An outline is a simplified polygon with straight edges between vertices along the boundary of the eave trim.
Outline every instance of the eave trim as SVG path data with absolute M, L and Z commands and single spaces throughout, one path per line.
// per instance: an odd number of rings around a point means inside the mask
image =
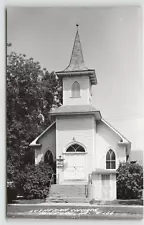
M 122 140 L 122 142 L 118 142 L 118 144 L 123 144 L 121 143 L 128 145 L 126 144 L 131 144 L 131 142 L 127 139 L 119 132 L 106 121 L 102 118 L 101 121 L 103 122 L 117 134 Z
M 39 147 L 42 145 L 36 142 L 40 139 L 38 138 L 42 137 L 53 125 L 57 122 L 55 120 L 51 125 L 44 130 L 38 137 L 31 142 L 29 146 L 32 146 L 35 147 L 33 146 L 37 147 L 35 146 Z

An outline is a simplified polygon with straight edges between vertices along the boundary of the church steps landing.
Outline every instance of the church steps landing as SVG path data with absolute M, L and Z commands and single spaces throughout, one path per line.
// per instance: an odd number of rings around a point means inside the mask
M 66 198 L 56 198 L 58 199 L 54 198 L 47 198 L 46 201 L 47 202 L 51 203 L 49 202 L 56 203 L 87 203 L 90 201 L 86 198 L 84 198 L 76 197 L 78 198 L 74 197 L 76 198 L 72 197 L 66 197 L 68 198 L 64 197 Z
M 48 196 L 46 200 L 48 202 L 58 202 L 62 201 L 67 202 L 85 202 L 87 201 L 86 196 L 86 186 L 84 185 L 66 185 L 54 184 L 56 185 L 52 185 Z

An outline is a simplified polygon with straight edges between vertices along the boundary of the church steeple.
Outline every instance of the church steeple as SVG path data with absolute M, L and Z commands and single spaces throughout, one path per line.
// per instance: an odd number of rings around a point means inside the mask
M 57 76 L 61 79 L 63 79 L 65 77 L 69 77 L 69 78 L 73 76 L 74 78 L 75 76 L 79 77 L 83 76 L 88 77 L 91 85 L 96 85 L 97 83 L 97 81 L 95 71 L 94 69 L 89 69 L 85 66 L 84 61 L 82 50 L 82 48 L 80 40 L 78 28 L 78 23 L 77 25 L 77 29 L 75 38 L 72 52 L 70 62 L 66 69 L 62 71 L 56 72 Z
M 78 30 L 78 26 L 80 25 L 76 24 L 77 28 L 77 30 L 75 38 L 72 52 L 70 62 L 68 66 L 64 71 L 74 71 L 87 70 L 89 69 L 85 67 L 83 55 L 82 50 L 79 34 Z

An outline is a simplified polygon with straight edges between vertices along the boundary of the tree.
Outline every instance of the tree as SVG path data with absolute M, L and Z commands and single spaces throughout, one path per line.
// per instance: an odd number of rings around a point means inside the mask
M 39 62 L 35 62 L 33 58 L 27 59 L 24 54 L 18 54 L 12 51 L 7 57 L 7 72 L 6 76 L 7 82 L 7 142 L 7 172 L 8 180 L 12 180 L 25 166 L 25 164 L 33 163 L 34 157 L 33 151 L 29 147 L 30 142 L 48 126 L 53 120 L 50 116 L 48 112 L 53 107 L 59 106 L 61 103 L 62 96 L 61 98 L 62 89 L 61 85 L 54 72 L 50 73 L 45 69 L 42 69 Z M 8 46 L 12 46 L 9 43 Z
M 136 163 L 134 164 L 130 163 L 126 162 L 128 163 L 124 163 L 120 164 L 119 169 L 118 167 L 117 185 L 117 195 L 118 199 L 137 199 L 141 197 L 141 191 L 143 188 L 143 167 Z

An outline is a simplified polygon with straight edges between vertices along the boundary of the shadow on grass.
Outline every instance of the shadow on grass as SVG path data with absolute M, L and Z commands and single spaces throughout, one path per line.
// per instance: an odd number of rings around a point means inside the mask
M 141 199 L 136 199 L 122 200 L 118 199 L 113 201 L 100 201 L 92 199 L 90 202 L 91 205 L 97 205 L 95 204 L 100 205 L 143 205 L 143 200 Z
M 8 203 L 11 204 L 33 204 L 44 203 L 45 201 L 45 199 L 32 199 L 28 200 L 24 199 L 21 199 L 17 200 L 13 200 L 10 202 Z

